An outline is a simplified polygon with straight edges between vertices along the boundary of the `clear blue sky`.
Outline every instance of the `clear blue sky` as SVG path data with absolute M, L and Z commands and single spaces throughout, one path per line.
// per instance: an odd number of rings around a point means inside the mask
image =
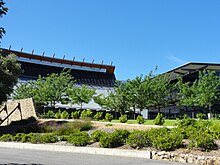
M 64 0 L 60 1 L 52 0 L 5 0 L 6 5 L 9 9 L 8 14 L 2 18 L 0 26 L 3 26 L 7 32 L 2 40 L 1 47 L 8 48 L 10 44 L 14 50 L 20 50 L 22 46 L 25 52 L 30 52 L 34 49 L 36 54 L 41 54 L 44 50 L 46 56 L 52 56 L 55 52 L 57 57 L 62 58 L 65 53 L 66 59 L 72 59 L 74 55 L 77 61 L 81 61 L 84 57 L 86 62 L 90 62 L 94 59 L 96 63 L 101 63 L 102 59 L 106 65 L 112 62 L 116 67 L 115 73 L 118 80 L 122 80 L 131 79 L 140 74 L 148 74 L 150 70 L 154 70 L 155 66 L 158 66 L 158 74 L 179 66 L 188 62 L 220 62 L 220 0 L 115 0 Z

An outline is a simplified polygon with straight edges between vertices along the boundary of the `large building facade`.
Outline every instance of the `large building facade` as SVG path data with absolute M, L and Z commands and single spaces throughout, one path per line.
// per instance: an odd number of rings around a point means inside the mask
M 71 70 L 71 74 L 76 82 L 76 86 L 85 85 L 96 90 L 96 93 L 99 94 L 107 95 L 109 92 L 114 90 L 114 85 L 116 78 L 114 73 L 115 69 L 115 66 L 109 65 L 90 63 L 82 61 L 82 62 L 71 60 L 61 59 L 53 57 L 49 57 L 42 55 L 38 55 L 31 53 L 25 53 L 21 51 L 17 51 L 6 49 L 1 48 L 2 53 L 7 53 L 5 54 L 11 53 L 16 55 L 16 59 L 21 65 L 22 73 L 19 78 L 19 82 L 24 82 L 30 80 L 36 80 L 40 75 L 44 77 L 50 74 L 55 73 L 59 73 L 65 68 Z M 84 105 L 84 109 L 90 108 L 91 109 L 97 109 L 101 107 L 92 101 L 88 104 Z M 65 106 L 63 107 L 77 108 L 77 105 L 65 105 L 57 104 L 58 108 L 59 107 Z

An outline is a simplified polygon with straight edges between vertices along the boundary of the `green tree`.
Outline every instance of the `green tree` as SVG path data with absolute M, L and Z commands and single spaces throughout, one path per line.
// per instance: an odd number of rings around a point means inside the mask
M 199 72 L 199 76 L 198 80 L 194 81 L 193 83 L 187 82 L 184 83 L 180 77 L 178 84 L 177 85 L 179 90 L 178 94 L 179 98 L 179 104 L 183 106 L 191 107 L 194 111 L 199 107 L 203 107 L 209 109 L 207 110 L 211 111 L 211 107 L 219 100 L 219 91 L 220 81 L 219 76 L 216 75 L 214 71 L 211 71 L 206 70 Z M 192 112 L 192 116 L 194 117 L 194 112 Z
M 34 98 L 34 91 L 35 85 L 34 81 L 26 81 L 28 82 L 19 83 L 15 89 L 12 96 L 13 100 L 28 98 Z
M 3 17 L 5 14 L 6 16 L 6 14 L 8 10 L 8 8 L 4 6 L 6 4 L 2 1 L 4 0 L 0 0 L 0 17 Z M 1 40 L 6 31 L 5 30 L 3 27 L 0 27 L 0 38 Z
M 208 108 L 208 109 L 210 112 L 212 107 L 219 99 L 219 95 L 220 77 L 216 75 L 215 71 L 205 70 L 204 71 L 199 73 L 199 78 L 197 86 L 197 98 L 198 102 L 201 107 Z
M 142 76 L 137 76 L 136 78 L 131 80 L 127 80 L 126 85 L 126 95 L 128 102 L 130 106 L 131 107 L 133 108 L 134 118 L 135 120 L 135 116 L 136 108 L 140 108 L 141 110 L 145 107 L 146 103 L 146 97 L 142 95 L 144 95 L 143 88 L 143 80 Z
M 170 83 L 170 80 L 166 73 L 154 76 L 151 80 L 150 87 L 151 91 L 151 95 L 150 99 L 151 101 L 150 106 L 156 107 L 158 110 L 158 112 L 160 112 L 160 108 L 170 104 L 170 103 L 172 100 L 172 93 L 174 89 L 174 85 Z
M 6 101 L 8 96 L 13 92 L 13 88 L 17 82 L 17 80 L 21 72 L 21 70 L 20 66 L 16 61 L 16 59 L 14 55 L 9 55 L 5 56 L 0 52 L 0 104 L 4 101 Z
M 70 103 L 72 104 L 76 104 L 80 106 L 80 109 L 82 109 L 83 104 L 88 103 L 90 102 L 95 94 L 95 90 L 93 89 L 89 89 L 87 86 L 83 85 L 80 87 L 73 87 L 68 89 L 68 96 L 70 99 Z
M 102 94 L 95 96 L 93 96 L 93 98 L 94 102 L 98 104 L 101 108 L 102 110 L 103 108 L 106 109 L 108 108 L 108 97 L 106 97 Z
M 128 98 L 126 93 L 127 91 L 126 87 L 126 83 L 117 83 L 115 87 L 114 92 L 109 93 L 109 94 L 106 98 L 106 105 L 107 109 L 109 109 L 119 113 L 122 115 L 127 111 L 130 110 L 130 106 L 127 98 Z
M 73 77 L 69 74 L 69 71 L 62 71 L 60 74 L 56 73 L 51 73 L 53 74 L 46 76 L 48 77 L 43 77 L 39 76 L 39 78 L 35 81 L 29 81 L 22 84 L 18 85 L 14 92 L 13 99 L 19 99 L 33 97 L 35 101 L 38 105 L 49 105 L 53 107 L 54 107 L 56 103 L 66 103 L 67 99 L 68 99 L 66 91 L 74 85 Z
M 1 48 L 0 51 L 0 104 L 4 101 L 6 101 L 8 96 L 13 92 L 13 88 L 16 83 L 17 83 L 17 80 L 21 72 L 21 70 L 20 65 L 16 62 L 16 58 L 14 55 L 10 54 L 3 54 Z M 8 8 L 4 7 L 5 3 L 1 0 L 0 1 L 0 17 L 7 14 Z M 2 38 L 5 33 L 5 31 L 3 27 L 0 27 L 0 39 L 2 39 Z

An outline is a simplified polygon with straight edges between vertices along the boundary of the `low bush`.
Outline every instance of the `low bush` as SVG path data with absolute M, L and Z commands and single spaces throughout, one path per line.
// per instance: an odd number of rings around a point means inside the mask
M 80 132 L 76 133 L 70 134 L 67 141 L 72 144 L 76 146 L 85 146 L 90 143 L 90 136 L 85 132 Z
M 36 143 L 41 142 L 41 135 L 38 133 L 30 133 L 28 134 L 24 134 L 22 137 L 21 142 L 24 142 L 22 143 L 27 142 Z
M 54 143 L 58 141 L 58 139 L 56 135 L 52 133 L 45 133 L 47 134 L 42 134 L 41 136 L 41 140 L 40 141 L 44 143 Z
M 5 141 L 3 142 L 12 141 L 13 140 L 13 136 L 10 134 L 4 134 L 0 137 L 0 141 Z
M 186 139 L 189 138 L 190 134 L 193 133 L 196 128 L 197 122 L 194 118 L 191 118 L 186 115 L 185 114 L 181 120 L 178 119 L 177 122 L 177 128 L 179 132 L 183 137 L 184 138 Z
M 150 141 L 148 137 L 148 135 L 146 131 L 135 131 L 131 133 L 130 134 L 127 139 L 126 142 L 130 147 L 135 148 L 141 148 L 150 146 Z
M 210 126 L 210 131 L 214 139 L 220 140 L 220 125 L 218 124 L 214 124 Z
M 115 132 L 106 134 L 103 136 L 101 136 L 100 141 L 100 146 L 106 148 L 113 148 L 121 146 L 125 143 L 127 138 L 129 135 L 129 131 L 125 130 L 116 130 Z
M 71 113 L 71 118 L 75 119 L 79 119 L 80 115 L 80 111 L 75 111 Z
M 189 138 L 190 142 L 189 140 L 189 148 L 194 148 L 202 150 L 209 151 L 216 148 L 216 145 L 214 141 L 214 137 L 212 136 L 208 133 L 204 131 L 200 130 L 196 130 Z
M 59 141 L 67 141 L 69 136 L 67 135 L 63 135 L 58 137 Z
M 103 112 L 97 112 L 94 116 L 93 118 L 97 121 L 104 119 L 103 118 Z
M 17 133 L 15 136 L 14 135 L 12 140 L 15 141 L 21 141 L 23 136 L 26 134 L 23 133 Z
M 113 119 L 113 115 L 109 113 L 106 113 L 105 118 L 105 120 L 111 122 Z
M 130 133 L 128 130 L 120 129 L 115 130 L 112 134 L 115 136 L 118 136 L 121 140 L 121 145 L 125 143 L 127 138 L 128 138 L 128 137 Z
M 55 118 L 55 113 L 51 110 L 50 110 L 43 116 L 46 118 Z
M 63 111 L 60 116 L 61 119 L 69 119 L 69 115 L 70 116 L 68 112 L 67 111 Z
M 167 151 L 174 150 L 181 147 L 182 145 L 183 136 L 182 136 L 175 130 L 170 130 L 167 128 L 160 128 L 158 129 L 153 129 L 149 131 L 149 136 L 152 146 L 157 149 Z
M 57 119 L 61 119 L 61 111 L 59 109 L 59 111 L 55 113 L 54 117 Z
M 154 121 L 154 124 L 157 125 L 163 125 L 165 122 L 165 117 L 164 119 L 163 114 L 159 113 L 158 113 Z
M 84 119 L 87 118 L 91 118 L 92 116 L 92 111 L 90 110 L 83 110 L 81 113 L 80 118 Z
M 138 115 L 138 116 L 136 120 L 138 124 L 143 124 L 145 120 L 143 117 L 143 116 Z
M 196 116 L 197 118 L 201 120 L 202 119 L 206 119 L 206 115 L 202 113 L 198 113 Z
M 120 122 L 122 123 L 126 123 L 128 121 L 127 116 L 128 115 L 122 115 L 119 119 Z
M 119 138 L 116 134 L 110 133 L 106 134 L 106 135 L 101 137 L 100 140 L 100 146 L 104 148 L 113 148 L 118 147 L 122 145 L 121 142 L 120 136 Z
M 92 140 L 95 142 L 99 142 L 101 137 L 104 136 L 106 136 L 107 133 L 103 131 L 99 130 L 95 130 L 97 131 L 94 131 L 91 135 Z

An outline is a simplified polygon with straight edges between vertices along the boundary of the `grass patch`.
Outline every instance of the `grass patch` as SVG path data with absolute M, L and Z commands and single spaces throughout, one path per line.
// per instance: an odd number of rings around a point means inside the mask
M 169 119 L 165 120 L 164 126 L 172 126 L 178 121 L 176 120 L 167 120 Z M 154 122 L 154 120 L 145 120 L 144 125 L 155 125 Z M 139 123 L 135 120 L 129 120 L 128 119 L 127 124 L 137 124 Z M 118 120 L 112 120 L 112 123 L 120 123 L 120 121 Z

